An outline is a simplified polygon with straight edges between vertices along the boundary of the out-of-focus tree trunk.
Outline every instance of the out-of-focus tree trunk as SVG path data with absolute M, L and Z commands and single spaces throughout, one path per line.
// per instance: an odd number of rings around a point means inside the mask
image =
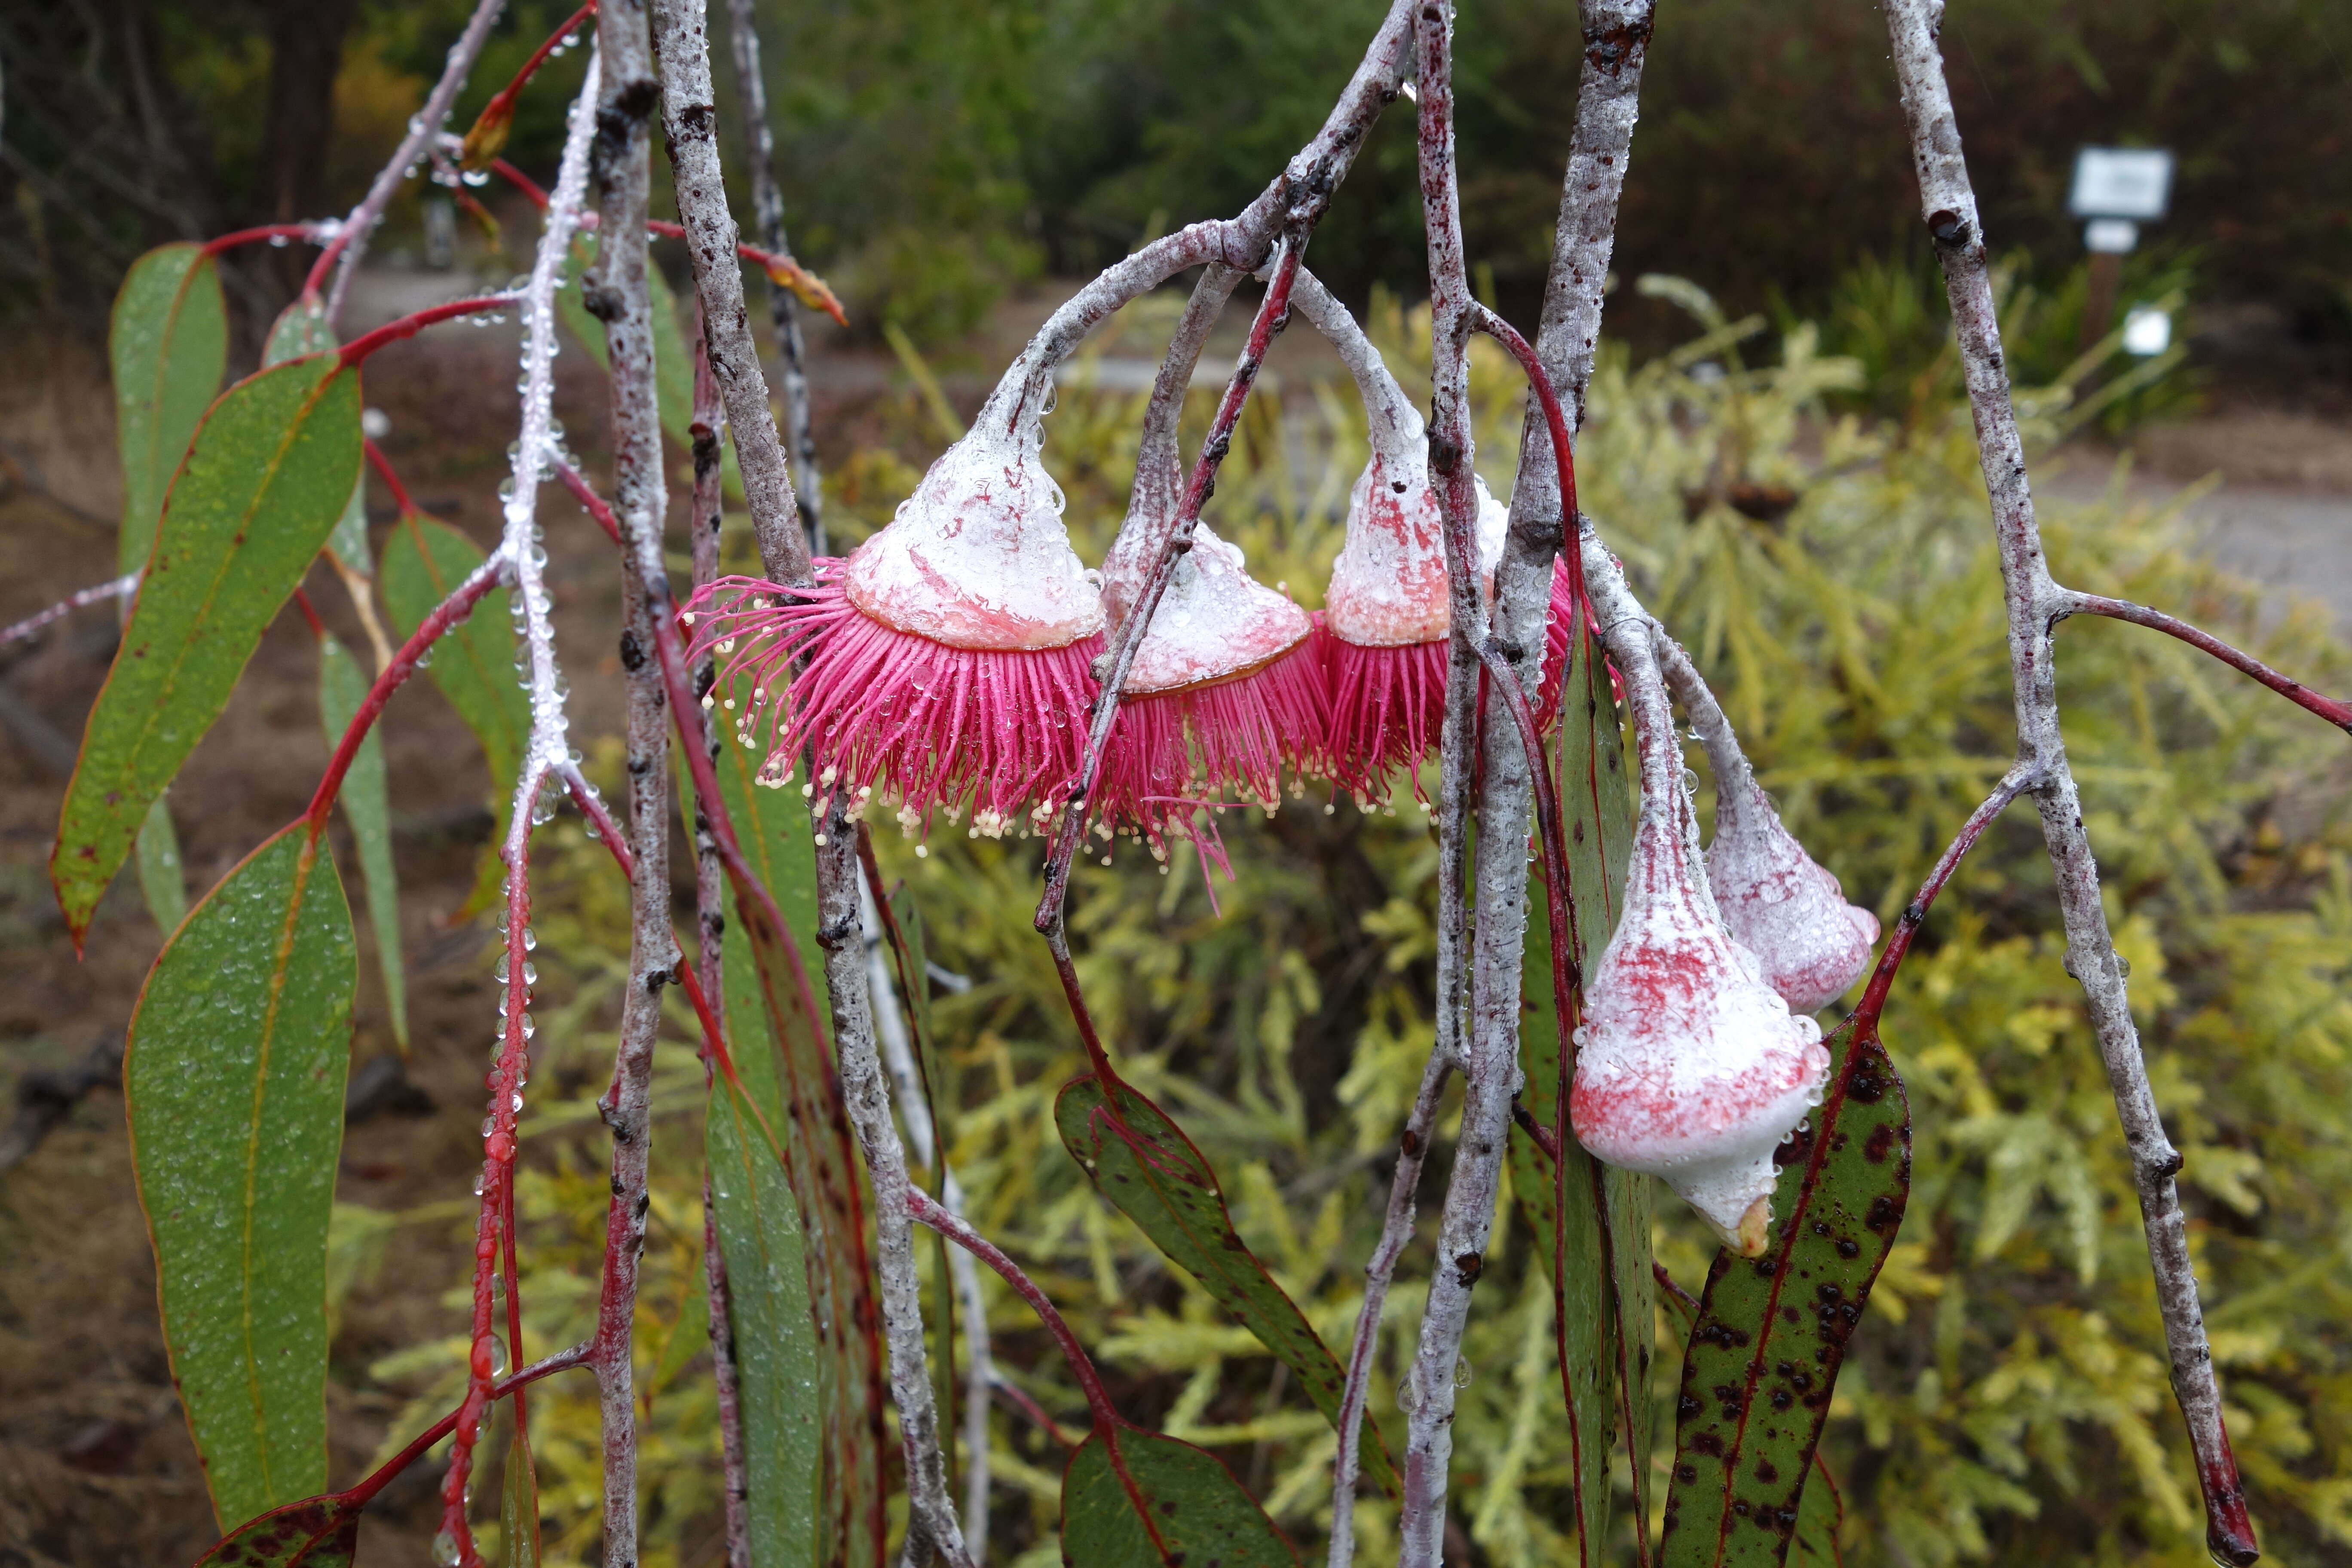
M 334 127 L 334 87 L 345 38 L 357 12 L 357 0 L 268 0 L 268 24 L 272 62 L 270 89 L 264 132 L 262 176 L 255 193 L 252 222 L 284 223 L 325 216 L 327 156 Z M 309 260 L 307 253 L 290 248 L 268 253 L 288 293 L 298 288 Z

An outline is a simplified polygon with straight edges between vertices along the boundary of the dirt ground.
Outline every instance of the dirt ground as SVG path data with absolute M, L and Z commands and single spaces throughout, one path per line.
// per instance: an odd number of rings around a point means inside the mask
M 194 1450 L 176 1405 L 155 1314 L 152 1266 L 132 1184 L 120 1094 L 108 1085 L 80 1100 L 29 1156 L 0 1178 L 0 1568 L 191 1562 L 215 1534 Z M 385 720 L 415 1044 L 404 1079 L 421 1092 L 353 1120 L 345 1142 L 340 1196 L 391 1210 L 463 1194 L 480 1155 L 473 1124 L 492 987 L 481 927 L 451 928 L 490 826 L 488 777 L 468 734 L 426 681 L 400 694 Z M 116 645 L 112 611 L 100 606 L 0 656 L 0 1087 L 70 1068 L 116 1046 L 160 939 L 129 876 L 110 893 L 78 963 L 47 884 L 47 848 L 82 721 Z M 111 574 L 118 492 L 102 344 L 21 336 L 0 344 L 0 625 Z M 2142 484 L 2176 488 L 2218 468 L 2229 482 L 2200 502 L 2223 559 L 2330 598 L 2352 626 L 2352 439 L 2332 416 L 2238 406 L 2142 437 Z M 289 612 L 270 630 L 230 706 L 171 793 L 193 893 L 304 807 L 328 752 L 316 710 L 316 648 L 299 616 Z M 385 351 L 367 368 L 365 399 L 392 422 L 384 445 L 425 510 L 489 543 L 513 417 L 511 337 L 453 326 Z M 551 491 L 545 512 L 560 634 L 583 737 L 618 728 L 617 583 L 606 542 Z M 330 1404 L 334 1485 L 355 1480 L 399 1405 L 364 1376 L 371 1360 L 452 1328 L 437 1290 L 392 1286 L 354 1295 L 334 1344 Z M 841 451 L 893 382 L 887 356 L 835 351 L 817 364 L 826 447 Z M 434 1473 L 418 1466 L 369 1514 L 364 1551 L 373 1561 L 422 1561 L 432 1529 Z M 992 366 L 1054 300 L 1017 301 L 964 356 L 945 359 L 951 398 L 976 405 Z M 603 416 L 593 367 L 576 351 L 561 359 L 559 413 L 583 458 L 597 468 Z M 404 1231 L 399 1280 L 454 1279 L 466 1252 L 461 1226 Z M 354 1068 L 393 1050 L 373 953 L 362 952 Z M 400 309 L 404 290 L 449 291 L 445 276 L 384 279 L 358 312 L 382 319 Z M 309 593 L 347 644 L 363 643 L 338 584 L 314 571 Z M 2086 452 L 2048 482 L 2088 484 L 2105 464 Z M 1328 374 L 1304 347 L 1277 372 Z M 1119 374 L 1148 374 L 1148 362 L 1118 360 Z

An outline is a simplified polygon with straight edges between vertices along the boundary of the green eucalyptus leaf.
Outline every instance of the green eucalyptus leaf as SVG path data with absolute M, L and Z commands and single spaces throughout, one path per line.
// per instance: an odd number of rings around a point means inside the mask
M 352 830 L 384 983 L 389 1017 L 395 1039 L 404 1052 L 408 1045 L 407 1014 L 396 874 L 392 847 L 386 772 L 379 730 L 373 726 L 356 752 L 340 789 L 339 800 Z M 338 745 L 365 699 L 371 683 L 348 650 L 333 637 L 320 637 L 320 707 L 323 728 L 331 751 Z
M 168 488 L 207 408 L 218 395 L 226 363 L 226 311 L 215 262 L 192 242 L 161 246 L 140 258 L 126 274 L 112 308 L 109 344 L 125 494 L 118 552 L 119 571 L 127 574 L 146 566 Z
M 1903 1216 L 1909 1190 L 1910 1126 L 1905 1088 L 1879 1040 L 1874 1021 L 1833 1036 L 1828 1092 L 1808 1126 L 1780 1151 L 1781 1175 L 1770 1248 L 1751 1261 L 1719 1251 L 1710 1270 L 1682 1374 L 1675 1465 L 1665 1511 L 1664 1568 L 1712 1568 L 1730 1564 L 1779 1565 L 1788 1557 L 1839 1368 Z
M 310 1498 L 269 1510 L 238 1527 L 207 1551 L 194 1568 L 347 1568 L 353 1561 L 360 1521 L 365 1505 L 339 1493 Z
M 326 318 L 322 301 L 299 299 L 279 314 L 268 337 L 261 360 L 266 367 L 311 354 L 333 351 L 341 346 Z M 365 473 L 362 468 L 325 546 L 343 567 L 363 578 L 373 574 L 367 545 Z
M 538 1568 L 541 1559 L 541 1515 L 536 1463 L 530 1443 L 525 1403 L 518 1396 L 511 1405 L 513 1415 L 501 1486 L 499 1560 L 503 1568 Z
M 489 770 L 494 830 L 478 863 L 476 885 L 466 907 L 469 913 L 495 903 L 505 868 L 499 857 L 530 730 L 530 702 L 514 674 L 515 650 L 507 589 L 491 590 L 466 620 L 443 636 L 436 645 L 426 673 L 478 739 Z M 486 554 L 462 532 L 434 519 L 412 512 L 402 517 L 385 539 L 381 563 L 381 588 L 394 630 L 404 641 L 482 563 Z
M 1090 1435 L 1068 1460 L 1062 1489 L 1062 1561 L 1071 1568 L 1297 1568 L 1298 1555 L 1221 1460 L 1202 1449 L 1171 1437 L 1119 1424 Z
M 1648 1452 L 1651 1402 L 1645 1386 L 1621 1401 L 1620 1363 L 1643 1376 L 1653 1350 L 1649 1179 L 1601 1165 L 1569 1136 L 1559 1165 L 1524 1130 L 1515 1128 L 1507 1148 L 1512 1188 L 1554 1287 L 1558 1341 L 1566 1371 L 1563 1394 L 1580 1563 L 1605 1562 L 1610 1540 L 1611 1452 L 1629 1407 L 1635 1449 Z M 1580 973 L 1597 961 L 1615 926 L 1630 852 L 1634 811 L 1625 773 L 1621 723 L 1605 669 L 1580 638 L 1565 668 L 1558 776 Z M 1559 1023 L 1553 992 L 1549 906 L 1538 879 L 1529 900 L 1520 1045 L 1525 1106 L 1538 1124 L 1555 1127 L 1561 1072 Z M 1631 1330 L 1632 1344 L 1620 1346 L 1620 1323 Z
M 1143 1230 L 1162 1253 L 1183 1268 L 1298 1377 L 1311 1403 L 1337 1426 L 1347 1375 L 1339 1361 L 1237 1235 L 1213 1169 L 1180 1127 L 1148 1098 L 1121 1082 L 1114 1118 L 1098 1080 L 1089 1074 L 1066 1083 L 1055 1100 L 1055 1122 L 1066 1146 L 1104 1194 Z M 1365 1473 L 1393 1495 L 1397 1478 L 1377 1425 L 1367 1412 L 1361 1465 Z
M 112 668 L 86 723 L 79 763 L 67 793 L 50 871 L 69 928 L 78 942 L 151 807 L 220 713 L 263 632 L 309 570 L 353 482 L 361 461 L 358 377 L 320 355 L 262 371 L 225 393 L 200 426 L 170 495 Z
M 739 1414 L 747 1473 L 761 1479 L 747 1499 L 747 1521 L 753 1568 L 814 1568 L 821 1521 L 825 1518 L 824 1433 L 818 1415 L 826 1386 L 810 1304 L 810 1276 L 798 1205 L 767 1134 L 786 1124 L 770 1050 L 738 1050 L 740 1086 L 722 1077 L 713 1082 L 705 1128 L 715 1226 L 727 1272 Z M 725 941 L 730 975 L 750 965 L 750 944 L 731 927 Z M 730 1030 L 737 1040 L 764 1038 L 757 1025 L 749 1035 Z
M 205 897 L 157 958 L 130 1026 L 123 1069 L 137 1182 L 156 1256 L 163 1328 L 173 1373 L 218 1515 L 225 1523 L 319 1492 L 326 1480 L 327 1251 L 334 1178 L 341 1145 L 357 963 L 350 914 L 326 840 L 300 821 L 267 841 Z
M 813 1398 L 805 1384 L 791 1391 L 790 1412 L 817 1421 L 824 1461 L 820 1524 L 826 1561 L 878 1564 L 885 1546 L 881 1356 L 857 1177 L 845 1114 L 817 1009 L 817 996 L 791 934 L 778 930 L 753 887 L 730 873 L 731 933 L 740 931 L 750 959 L 726 964 L 728 1033 L 739 1079 L 749 1088 L 766 1079 L 773 1087 L 755 1124 L 770 1158 L 779 1162 L 798 1212 L 817 1373 Z M 814 934 L 814 855 L 804 812 L 786 807 L 774 791 L 735 810 L 740 789 L 729 789 L 731 819 L 754 871 L 773 876 L 779 906 L 804 936 Z M 753 1099 L 730 1100 L 738 1110 L 737 1136 L 748 1138 Z M 738 786 L 749 781 L 740 763 L 721 762 L 722 782 L 733 769 Z
M 151 806 L 135 840 L 135 863 L 143 897 L 161 933 L 167 939 L 185 917 L 187 907 L 183 858 L 166 797 L 159 795 Z

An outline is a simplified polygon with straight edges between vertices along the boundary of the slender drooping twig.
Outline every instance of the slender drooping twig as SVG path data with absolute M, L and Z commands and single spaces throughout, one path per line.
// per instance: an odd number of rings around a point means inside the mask
M 467 1521 L 467 1494 L 472 1458 L 498 1374 L 492 1283 L 512 1221 L 512 1169 L 531 1030 L 529 847 L 542 789 L 571 761 L 563 680 L 557 660 L 536 506 L 545 465 L 553 455 L 551 406 L 556 331 L 553 300 L 584 196 L 601 69 L 601 50 L 592 54 L 583 89 L 571 111 L 558 181 L 545 212 L 543 232 L 521 300 L 524 333 L 520 428 L 505 500 L 500 551 L 510 565 L 531 727 L 518 777 L 502 857 L 507 868 L 504 982 L 500 1049 L 492 1071 L 478 1236 L 467 1395 L 457 1414 L 442 1497 L 442 1533 L 462 1568 L 478 1568 L 480 1561 Z M 600 1363 L 614 1352 L 601 1327 L 594 1353 Z M 617 1352 L 625 1358 L 631 1348 L 625 1331 Z M 363 338 L 342 351 L 347 357 L 369 340 Z
M 607 0 L 596 31 L 603 62 L 595 163 L 601 233 L 593 264 L 583 284 L 583 303 L 604 323 L 610 372 L 614 511 L 622 536 L 623 624 L 628 839 L 632 849 L 630 964 L 611 1084 L 598 1105 L 614 1140 L 604 1287 L 598 1340 L 615 1346 L 597 1365 L 604 1426 L 605 1557 L 621 1564 L 637 1562 L 636 1415 L 629 1339 L 636 1305 L 637 1268 L 646 1223 L 652 1056 L 660 1024 L 661 993 L 682 963 L 670 920 L 670 717 L 654 646 L 669 601 L 663 555 L 667 491 L 658 416 L 646 220 L 650 178 L 649 112 L 657 91 L 649 29 L 641 2 Z
M 750 1568 L 749 1493 L 728 1270 L 719 1242 L 709 1175 L 705 1172 L 705 1268 L 717 1409 L 719 1419 L 729 1568 Z M 698 590 L 716 579 L 722 522 L 721 461 L 724 419 L 709 368 L 700 311 L 697 307 L 694 342 L 694 404 L 690 428 L 695 475 L 688 519 L 693 584 Z M 708 816 L 698 808 L 692 817 L 696 847 L 698 960 L 701 990 L 708 997 L 723 998 L 723 938 L 726 905 L 724 873 Z M 715 672 L 708 658 L 692 672 L 695 693 L 708 700 Z M 707 710 L 699 710 L 706 751 L 715 755 L 720 742 L 716 725 Z M 714 1089 L 715 1064 L 705 1050 L 705 1092 Z
M 400 187 L 408 179 L 442 128 L 503 7 L 506 0 L 479 0 L 466 28 L 447 53 L 444 72 L 418 113 L 410 120 L 406 135 L 315 264 L 305 284 L 305 295 L 315 297 L 328 269 L 340 259 L 341 267 L 326 301 L 325 317 L 330 327 L 337 320 L 350 284 L 377 224 Z
M 142 574 L 134 572 L 106 583 L 83 589 L 36 614 L 0 629 L 0 647 L 28 637 L 80 608 L 109 600 L 127 598 L 137 589 Z
M 867 1166 L 875 1198 L 882 1326 L 906 1465 L 910 1520 L 905 1545 L 907 1562 L 920 1565 L 935 1552 L 958 1568 L 971 1563 L 949 1495 L 923 1331 L 921 1303 L 905 1197 L 910 1187 L 874 1036 L 858 931 L 858 876 L 851 805 L 845 792 L 835 792 L 815 826 L 819 945 L 824 948 L 835 1046 L 845 1104 Z M 750 327 L 736 252 L 738 231 L 727 204 L 717 146 L 717 115 L 702 6 L 692 0 L 654 0 L 662 111 L 678 205 L 706 325 L 711 370 L 722 394 L 763 567 L 773 581 L 793 585 L 809 581 L 808 545 Z
M 793 466 L 796 497 L 811 555 L 825 554 L 822 509 L 822 485 L 813 435 L 810 386 L 805 368 L 805 347 L 798 300 L 772 270 L 768 276 L 771 314 L 781 363 L 785 426 Z M 753 0 L 729 0 L 730 37 L 747 136 L 754 209 L 763 246 L 773 255 L 790 255 L 782 193 L 774 174 L 774 149 Z
M 2218 637 L 2170 615 L 2127 601 L 2061 588 L 2060 595 L 2068 614 L 2086 614 L 2121 620 L 2164 633 L 2213 657 L 2339 728 L 2352 731 L 2352 704 L 2324 696 Z
M 678 210 L 705 322 L 710 364 L 721 395 L 763 568 L 773 581 L 790 586 L 808 583 L 809 542 L 800 524 L 790 466 L 777 432 L 765 377 L 751 329 L 737 251 L 740 233 L 729 207 L 717 142 L 717 116 L 703 6 L 693 0 L 651 0 L 660 70 L 662 111 Z
M 1926 223 L 1942 265 L 1988 490 L 2005 592 L 2020 760 L 2038 773 L 2033 796 L 2042 817 L 2067 938 L 2066 966 L 2082 986 L 2130 1153 L 2165 1330 L 2173 1386 L 2195 1454 L 2207 1516 L 2209 1550 L 2222 1562 L 2249 1564 L 2260 1556 L 2225 1425 L 2175 1179 L 2184 1163 L 2164 1131 L 2129 1006 L 2124 968 L 2114 946 L 2101 897 L 2098 871 L 2066 756 L 2056 697 L 2053 627 L 2075 604 L 2051 580 L 2038 527 L 2011 395 L 1983 230 L 1966 166 L 1936 35 L 1942 8 L 1937 0 L 1887 0 L 1885 11 Z
M 1520 992 L 1519 927 L 1514 927 L 1507 1012 L 1492 1017 L 1485 970 L 1490 920 L 1525 919 L 1528 763 L 1500 721 L 1479 747 L 1477 719 L 1481 664 L 1475 650 L 1488 630 L 1477 581 L 1474 448 L 1468 406 L 1467 345 L 1471 297 L 1461 234 L 1453 115 L 1451 4 L 1438 0 L 1416 8 L 1416 46 L 1421 181 L 1430 275 L 1433 350 L 1431 410 L 1427 424 L 1431 473 L 1445 518 L 1445 558 L 1451 608 L 1438 816 L 1442 914 L 1449 878 L 1463 886 L 1468 843 L 1470 790 L 1483 761 L 1482 838 L 1489 849 L 1479 858 L 1473 967 L 1464 1059 L 1465 1103 L 1411 1380 L 1415 1399 L 1408 1418 L 1400 1534 L 1400 1568 L 1433 1568 L 1442 1561 L 1455 1395 L 1455 1373 L 1473 1289 L 1483 1268 L 1518 1075 L 1517 1047 Z M 1440 993 L 1440 1019 L 1454 1016 L 1464 998 Z M 1508 820 L 1514 795 L 1517 823 Z

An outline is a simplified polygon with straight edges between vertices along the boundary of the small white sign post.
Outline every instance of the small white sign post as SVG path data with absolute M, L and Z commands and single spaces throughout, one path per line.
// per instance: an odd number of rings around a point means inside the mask
M 2078 150 L 2069 197 L 2070 214 L 2084 221 L 2084 239 L 2091 258 L 2081 341 L 2085 350 L 2105 335 L 2115 310 L 2120 280 L 2120 258 L 2136 247 L 2141 223 L 2160 220 L 2168 212 L 2174 171 L 2174 156 L 2168 149 L 2084 147 Z M 2142 343 L 2154 340 L 2154 331 L 2144 326 L 2135 341 Z M 2168 321 L 2163 335 L 2168 341 Z

